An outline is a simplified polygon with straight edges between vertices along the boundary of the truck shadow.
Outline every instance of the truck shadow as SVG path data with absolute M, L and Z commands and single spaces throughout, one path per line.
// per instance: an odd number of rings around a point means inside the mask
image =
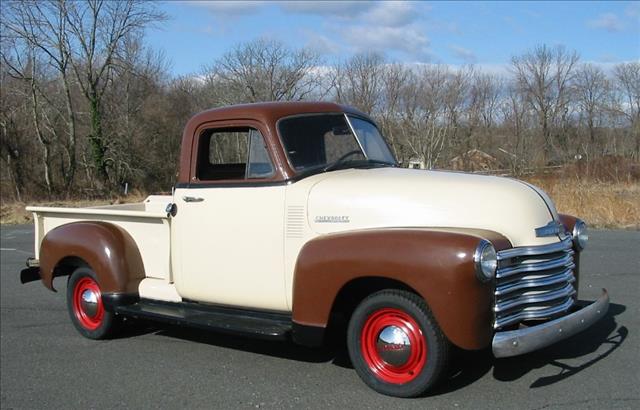
M 509 358 L 496 360 L 493 369 L 494 378 L 503 381 L 510 381 L 518 379 L 533 369 L 541 368 L 550 365 L 556 368 L 557 373 L 542 377 L 533 382 L 530 387 L 534 388 L 546 386 L 563 380 L 576 374 L 605 358 L 619 348 L 628 336 L 628 329 L 624 326 L 618 326 L 615 320 L 615 316 L 620 314 L 626 310 L 626 306 L 611 303 L 607 315 L 599 323 L 583 332 L 555 345 L 531 354 L 520 357 Z M 564 360 L 585 358 L 580 364 L 566 364 Z M 591 355 L 597 352 L 596 356 Z
M 624 305 L 610 303 L 608 314 L 595 325 L 581 333 L 544 349 L 524 355 L 510 358 L 497 359 L 493 357 L 489 349 L 477 352 L 457 351 L 453 358 L 449 377 L 429 395 L 437 395 L 457 390 L 480 379 L 491 370 L 494 379 L 507 382 L 516 380 L 524 376 L 534 369 L 547 368 L 551 371 L 548 376 L 540 377 L 531 384 L 529 388 L 536 388 L 550 385 L 568 378 L 586 369 L 607 357 L 622 345 L 628 335 L 628 329 L 624 326 L 619 326 L 614 318 L 626 310 Z
M 458 390 L 477 381 L 491 371 L 494 379 L 507 382 L 517 380 L 535 369 L 546 368 L 550 369 L 550 374 L 534 381 L 529 388 L 538 388 L 559 382 L 574 375 L 604 359 L 620 347 L 627 337 L 628 329 L 624 326 L 618 326 L 614 317 L 627 310 L 624 305 L 610 303 L 608 314 L 594 326 L 581 333 L 547 348 L 525 355 L 511 358 L 497 359 L 492 356 L 490 349 L 474 352 L 455 349 L 451 362 L 448 377 L 427 395 L 436 396 Z M 330 347 L 320 348 L 308 348 L 289 341 L 270 341 L 168 325 L 164 326 L 146 322 L 138 322 L 133 326 L 129 326 L 123 337 L 153 333 L 155 335 L 221 347 L 290 360 L 312 363 L 331 363 L 339 367 L 352 368 L 345 346 L 334 344 Z M 572 365 L 565 362 L 570 360 Z
M 167 325 L 160 327 L 156 324 L 148 323 L 148 330 L 141 333 L 155 333 L 155 335 L 215 346 L 285 359 L 311 363 L 320 363 L 329 362 L 334 359 L 335 354 L 331 348 L 310 348 L 299 345 L 289 341 L 276 341 L 252 338 L 240 335 L 231 335 L 198 329 Z

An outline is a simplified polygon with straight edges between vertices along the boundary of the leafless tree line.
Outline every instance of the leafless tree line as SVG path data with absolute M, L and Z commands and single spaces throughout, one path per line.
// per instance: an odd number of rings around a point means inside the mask
M 196 76 L 172 78 L 166 57 L 144 45 L 144 30 L 166 18 L 153 3 L 135 0 L 111 1 L 98 0 L 76 1 L 2 1 L 0 144 L 2 200 L 106 195 L 118 191 L 125 183 L 144 192 L 168 191 L 174 181 L 182 128 L 190 116 L 201 110 L 231 104 L 264 101 L 307 100 L 330 100 L 352 105 L 375 117 L 398 159 L 405 165 L 414 160 L 428 167 L 448 168 L 452 159 L 476 149 L 489 154 L 514 171 L 528 167 L 615 156 L 638 161 L 640 154 L 640 62 L 622 63 L 605 72 L 600 66 L 580 62 L 579 56 L 570 50 L 542 45 L 512 58 L 508 73 L 491 74 L 471 66 L 411 65 L 389 62 L 380 54 L 360 54 L 338 63 L 327 64 L 319 54 L 307 49 L 291 49 L 279 42 L 260 39 L 237 46 L 207 66 Z

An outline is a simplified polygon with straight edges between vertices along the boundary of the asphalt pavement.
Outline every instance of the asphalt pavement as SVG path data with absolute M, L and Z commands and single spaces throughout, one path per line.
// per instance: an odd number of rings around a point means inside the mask
M 453 362 L 451 374 L 436 390 L 426 397 L 415 399 L 396 399 L 376 394 L 362 383 L 343 354 L 324 349 L 307 349 L 288 343 L 267 342 L 173 327 L 158 327 L 142 324 L 130 325 L 121 338 L 107 341 L 91 341 L 80 336 L 69 321 L 65 300 L 66 278 L 57 278 L 55 284 L 61 292 L 53 293 L 37 282 L 21 285 L 18 276 L 26 258 L 33 255 L 33 229 L 29 225 L 0 227 L 0 311 L 0 372 L 1 408 L 63 408 L 178 408 L 182 409 L 213 408 L 229 409 L 242 408 L 450 408 L 532 409 L 640 408 L 640 231 L 594 231 L 581 261 L 580 299 L 594 300 L 605 286 L 612 297 L 609 314 L 593 328 L 556 345 L 528 355 L 506 359 L 494 359 L 489 352 L 459 352 Z

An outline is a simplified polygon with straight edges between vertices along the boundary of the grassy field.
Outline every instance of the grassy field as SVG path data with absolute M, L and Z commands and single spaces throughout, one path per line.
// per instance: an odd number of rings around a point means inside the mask
M 604 182 L 553 178 L 549 179 L 539 178 L 530 178 L 528 181 L 541 188 L 551 197 L 560 213 L 577 216 L 586 221 L 589 226 L 599 228 L 634 229 L 640 229 L 640 181 L 624 182 Z
M 585 220 L 591 227 L 598 228 L 633 229 L 640 229 L 640 181 L 622 182 L 600 182 L 592 180 L 550 177 L 533 177 L 526 180 L 545 190 L 554 201 L 559 212 L 577 216 Z M 30 202 L 29 205 L 83 207 L 130 202 L 141 202 L 145 195 L 139 194 L 131 196 L 89 201 L 76 200 L 72 201 L 42 201 Z M 13 202 L 0 204 L 0 224 L 18 224 L 31 222 L 31 214 L 24 210 L 25 204 Z

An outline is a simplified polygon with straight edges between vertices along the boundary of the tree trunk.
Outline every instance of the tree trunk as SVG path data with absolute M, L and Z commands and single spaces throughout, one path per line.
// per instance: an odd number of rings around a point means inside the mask
M 109 178 L 107 170 L 106 157 L 106 146 L 104 142 L 102 125 L 101 120 L 100 103 L 98 97 L 95 92 L 91 94 L 90 103 L 91 125 L 91 135 L 89 136 L 89 140 L 91 149 L 92 161 L 94 165 L 96 173 L 103 187 L 109 187 Z
M 68 198 L 74 179 L 77 167 L 76 146 L 76 121 L 72 103 L 70 88 L 66 74 L 62 74 L 64 92 L 66 99 L 67 120 L 68 134 L 68 141 L 66 149 L 69 163 L 66 172 L 63 173 L 65 181 L 65 194 Z
M 37 138 L 43 149 L 43 156 L 44 178 L 48 196 L 51 197 L 53 191 L 53 187 L 51 175 L 52 175 L 50 161 L 50 149 L 49 147 L 50 141 L 45 138 L 42 132 L 39 119 L 38 110 L 39 106 L 37 96 L 37 91 L 35 83 L 35 68 L 32 70 L 31 83 L 30 82 L 31 90 L 32 102 L 31 106 L 32 110 L 32 117 Z M 33 66 L 35 67 L 35 62 Z

